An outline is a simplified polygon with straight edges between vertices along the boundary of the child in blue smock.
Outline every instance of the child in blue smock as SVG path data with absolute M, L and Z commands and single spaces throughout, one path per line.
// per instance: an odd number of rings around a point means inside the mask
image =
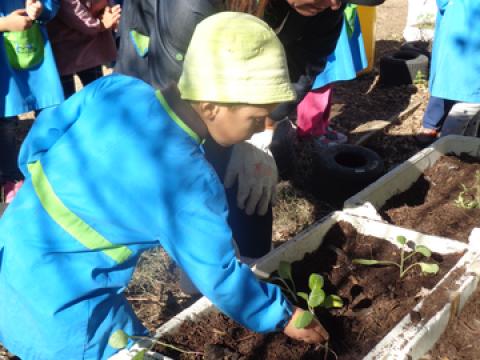
M 341 32 L 334 51 L 328 56 L 325 68 L 315 79 L 312 89 L 297 107 L 297 131 L 300 137 L 313 136 L 318 144 L 322 146 L 329 145 L 333 145 L 347 142 L 347 136 L 330 128 L 330 115 L 332 102 L 333 86 L 335 82 L 350 80 L 356 78 L 358 72 L 366 68 L 368 66 L 361 29 L 360 20 L 357 11 L 357 5 L 348 4 L 344 11 L 344 18 Z
M 8 202 L 18 186 L 17 182 L 23 178 L 17 166 L 16 136 L 17 115 L 32 111 L 39 110 L 59 104 L 63 99 L 63 92 L 59 81 L 59 77 L 45 27 L 45 22 L 53 18 L 58 8 L 58 1 L 52 0 L 0 0 L 0 33 L 2 37 L 0 44 L 0 175 L 1 197 Z
M 423 125 L 416 137 L 419 142 L 426 144 L 434 141 L 439 136 L 443 124 L 453 106 L 458 102 L 473 103 L 480 103 L 480 2 L 476 0 L 437 0 L 438 11 L 436 21 L 429 84 L 430 98 L 423 119 Z
M 57 107 L 42 111 L 22 146 L 19 162 L 26 181 L 0 221 L 0 343 L 23 360 L 79 359 L 106 359 L 118 351 L 107 344 L 111 335 L 120 329 L 131 335 L 144 335 L 146 330 L 135 316 L 123 293 L 131 277 L 140 254 L 148 249 L 161 245 L 189 277 L 197 288 L 223 312 L 245 326 L 257 332 L 284 331 L 288 336 L 313 343 L 324 341 L 329 337 L 318 321 L 303 329 L 297 329 L 292 321 L 304 312 L 290 305 L 278 286 L 258 281 L 248 267 L 237 260 L 227 219 L 228 210 L 224 188 L 215 171 L 205 158 L 202 147 L 203 139 L 211 135 L 221 146 L 231 146 L 264 129 L 266 118 L 276 104 L 295 99 L 282 46 L 275 34 L 262 20 L 247 14 L 224 12 L 207 18 L 197 26 L 186 54 L 179 83 L 160 91 L 140 80 L 123 75 L 112 75 L 95 81 Z

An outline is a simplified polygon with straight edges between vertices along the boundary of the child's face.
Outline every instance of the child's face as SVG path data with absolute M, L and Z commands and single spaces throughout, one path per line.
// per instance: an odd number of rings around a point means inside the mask
M 217 105 L 218 109 L 213 120 L 207 122 L 207 126 L 210 134 L 217 143 L 223 146 L 229 146 L 248 139 L 255 133 L 265 130 L 265 120 L 276 105 L 241 105 L 235 106 Z
M 341 6 L 342 3 L 341 0 L 287 0 L 288 3 L 300 14 L 304 16 L 314 16 L 323 11 L 329 8 L 333 10 L 338 10 Z

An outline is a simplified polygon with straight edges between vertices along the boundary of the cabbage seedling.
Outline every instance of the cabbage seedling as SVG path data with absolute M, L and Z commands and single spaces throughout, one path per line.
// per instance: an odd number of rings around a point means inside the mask
M 300 328 L 306 328 L 316 317 L 315 312 L 315 308 L 319 307 L 330 308 L 338 308 L 343 307 L 343 301 L 338 295 L 326 295 L 323 289 L 324 283 L 324 278 L 320 274 L 312 273 L 309 277 L 309 281 L 308 283 L 310 291 L 309 293 L 301 292 L 297 292 L 297 295 L 305 300 L 307 304 L 308 310 L 303 312 L 301 316 L 297 317 L 294 323 L 295 327 Z
M 476 180 L 474 185 L 471 189 L 467 188 L 464 184 L 461 185 L 463 190 L 459 194 L 456 200 L 454 201 L 457 206 L 461 208 L 468 209 L 480 208 L 480 171 L 476 170 L 475 177 Z
M 324 279 L 320 274 L 312 273 L 309 277 L 309 281 L 308 283 L 310 291 L 309 293 L 301 292 L 297 292 L 292 276 L 291 268 L 291 264 L 285 261 L 280 261 L 278 271 L 279 276 L 272 277 L 271 280 L 278 280 L 281 284 L 282 289 L 289 293 L 297 304 L 298 302 L 298 296 L 305 300 L 307 304 L 308 310 L 303 312 L 301 316 L 297 317 L 294 323 L 295 327 L 300 328 L 305 328 L 311 323 L 316 316 L 314 311 L 316 307 L 333 308 L 339 308 L 343 306 L 343 301 L 338 295 L 326 295 L 323 289 L 324 283 Z
M 351 263 L 370 266 L 375 265 L 390 265 L 397 266 L 400 271 L 400 278 L 403 278 L 404 275 L 415 266 L 419 266 L 423 274 L 436 274 L 439 270 L 439 266 L 433 263 L 417 262 L 405 267 L 406 261 L 416 254 L 420 254 L 427 258 L 431 256 L 431 250 L 423 245 L 415 245 L 414 250 L 410 254 L 405 256 L 405 245 L 407 241 L 404 236 L 397 236 L 396 240 L 401 246 L 400 257 L 400 261 L 399 263 L 392 261 L 383 260 L 365 259 L 354 259 Z
M 144 336 L 135 336 L 129 335 L 123 331 L 124 330 L 119 329 L 112 334 L 109 339 L 108 343 L 112 348 L 121 350 L 127 347 L 129 340 L 145 340 L 151 343 L 149 350 L 156 344 L 159 344 L 167 348 L 186 354 L 203 355 L 203 353 L 199 352 L 188 351 L 184 350 L 172 345 L 162 342 L 156 339 Z M 148 349 L 143 349 L 136 354 L 131 360 L 143 360 Z

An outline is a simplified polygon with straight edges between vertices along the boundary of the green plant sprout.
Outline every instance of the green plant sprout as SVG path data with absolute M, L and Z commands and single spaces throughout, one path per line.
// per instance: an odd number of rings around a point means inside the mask
M 187 351 L 179 348 L 170 344 L 165 343 L 156 339 L 151 338 L 146 336 L 132 336 L 127 334 L 123 330 L 119 329 L 112 334 L 109 339 L 108 343 L 112 348 L 121 350 L 127 347 L 129 340 L 145 340 L 150 342 L 151 344 L 148 349 L 144 349 L 138 352 L 131 360 L 143 360 L 145 355 L 147 351 L 151 350 L 155 344 L 158 344 L 171 349 L 178 352 L 186 354 L 199 355 L 204 355 L 200 352 Z
M 417 26 L 420 30 L 429 29 L 434 29 L 435 27 L 435 16 L 433 16 L 430 14 L 427 14 L 417 17 Z
M 303 312 L 302 315 L 297 318 L 294 324 L 296 328 L 304 328 L 310 324 L 316 316 L 315 313 L 315 308 L 322 307 L 327 309 L 332 308 L 339 308 L 343 307 L 343 301 L 338 295 L 326 295 L 323 289 L 324 283 L 324 278 L 320 274 L 312 273 L 309 277 L 309 287 L 310 291 L 309 293 L 301 292 L 297 292 L 297 295 L 304 299 L 307 303 L 308 311 Z
M 278 280 L 283 284 L 282 289 L 286 290 L 292 297 L 297 304 L 299 296 L 307 302 L 308 311 L 303 311 L 302 315 L 295 319 L 294 326 L 299 329 L 307 327 L 313 320 L 316 316 L 314 311 L 316 307 L 333 308 L 339 308 L 343 306 L 343 301 L 338 295 L 326 295 L 323 289 L 324 283 L 324 279 L 320 274 L 312 273 L 309 277 L 308 283 L 310 291 L 309 293 L 301 292 L 297 292 L 295 288 L 295 284 L 292 277 L 291 264 L 285 261 L 280 261 L 278 271 L 279 277 L 272 277 L 271 280 Z
M 470 189 L 463 184 L 461 185 L 463 190 L 459 194 L 457 198 L 454 202 L 458 207 L 466 209 L 471 209 L 480 208 L 480 170 L 477 170 L 475 174 L 475 182 L 474 186 Z
M 415 76 L 415 78 L 413 82 L 416 85 L 426 86 L 427 82 L 428 82 L 427 79 L 426 75 L 420 70 L 418 70 Z
M 408 255 L 405 256 L 405 244 L 408 242 L 404 236 L 397 236 L 396 241 L 401 245 L 400 258 L 400 262 L 398 263 L 394 261 L 381 260 L 367 259 L 355 259 L 351 262 L 354 264 L 357 264 L 369 266 L 376 265 L 392 265 L 398 267 L 400 271 L 400 278 L 403 278 L 405 274 L 416 266 L 420 266 L 422 274 L 434 274 L 438 273 L 439 269 L 438 265 L 433 263 L 417 262 L 413 263 L 406 267 L 405 268 L 406 261 L 412 257 L 416 254 L 420 254 L 427 258 L 431 257 L 431 250 L 427 247 L 423 245 L 416 245 L 412 252 Z

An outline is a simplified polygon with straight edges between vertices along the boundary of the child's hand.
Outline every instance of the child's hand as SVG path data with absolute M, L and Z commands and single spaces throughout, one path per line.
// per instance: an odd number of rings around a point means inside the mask
M 119 23 L 121 15 L 121 9 L 120 5 L 116 5 L 112 7 L 106 7 L 101 17 L 100 18 L 102 24 L 105 29 L 113 29 L 117 27 Z
M 32 26 L 32 20 L 27 14 L 26 9 L 17 9 L 4 18 L 0 18 L 2 21 L 0 24 L 0 31 L 24 31 Z
M 26 0 L 26 11 L 31 20 L 34 20 L 38 19 L 43 11 L 43 5 L 40 0 Z
M 318 344 L 326 342 L 329 338 L 329 334 L 321 324 L 320 322 L 314 319 L 311 324 L 304 328 L 299 329 L 295 327 L 294 322 L 297 317 L 301 315 L 305 310 L 295 307 L 291 318 L 284 330 L 284 334 L 294 339 L 306 342 L 312 344 Z

